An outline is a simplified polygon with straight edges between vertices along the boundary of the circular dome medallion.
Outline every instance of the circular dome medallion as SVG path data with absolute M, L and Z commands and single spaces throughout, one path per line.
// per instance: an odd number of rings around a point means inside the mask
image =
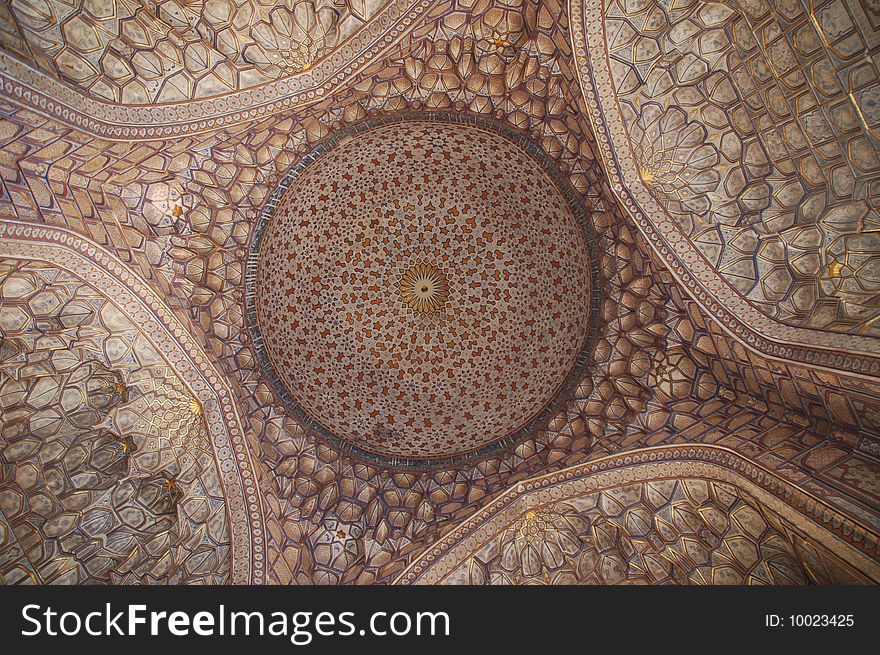
M 547 168 L 501 131 L 476 121 L 445 122 L 433 117 L 412 117 L 358 126 L 322 145 L 291 173 L 268 204 L 274 206 L 254 241 L 248 289 L 255 311 L 258 348 L 288 404 L 325 435 L 363 455 L 397 466 L 417 466 L 485 452 L 494 445 L 510 442 L 539 417 L 557 393 L 571 381 L 585 345 L 593 311 L 593 271 L 588 237 L 570 191 L 564 192 Z

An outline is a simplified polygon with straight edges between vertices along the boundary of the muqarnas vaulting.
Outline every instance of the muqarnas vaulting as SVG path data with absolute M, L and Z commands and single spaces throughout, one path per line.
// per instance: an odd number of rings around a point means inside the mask
M 880 108 L 880 3 L 851 0 L 570 0 L 214 0 L 202 1 L 22 0 L 0 7 L 0 580 L 8 584 L 748 584 L 877 583 L 880 579 Z

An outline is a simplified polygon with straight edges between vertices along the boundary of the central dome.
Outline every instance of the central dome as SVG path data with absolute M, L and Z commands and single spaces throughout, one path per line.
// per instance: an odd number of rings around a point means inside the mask
M 281 186 L 274 209 L 255 243 L 254 301 L 259 339 L 285 398 L 316 427 L 361 453 L 400 464 L 454 458 L 482 450 L 517 434 L 535 420 L 565 385 L 578 362 L 590 325 L 593 278 L 587 237 L 572 202 L 545 167 L 505 135 L 486 126 L 413 118 L 364 127 L 316 150 Z

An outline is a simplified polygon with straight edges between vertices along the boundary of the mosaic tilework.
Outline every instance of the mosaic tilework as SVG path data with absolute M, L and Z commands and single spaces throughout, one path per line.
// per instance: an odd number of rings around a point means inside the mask
M 499 134 L 456 123 L 413 120 L 369 129 L 320 154 L 289 183 L 260 241 L 256 264 L 255 301 L 261 338 L 276 373 L 298 404 L 329 431 L 365 450 L 401 460 L 440 458 L 470 452 L 516 432 L 545 408 L 577 362 L 591 323 L 593 284 L 587 234 L 557 186 L 527 154 Z M 436 267 L 448 281 L 448 299 L 435 313 L 414 312 L 399 288 L 408 271 L 420 266 Z M 429 275 L 418 290 L 429 292 L 432 279 Z

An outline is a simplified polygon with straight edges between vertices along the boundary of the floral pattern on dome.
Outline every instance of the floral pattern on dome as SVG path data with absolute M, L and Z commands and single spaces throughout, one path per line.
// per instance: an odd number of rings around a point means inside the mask
M 422 461 L 468 454 L 516 433 L 543 411 L 578 363 L 590 326 L 593 289 L 591 260 L 584 228 L 555 181 L 522 149 L 500 134 L 466 125 L 424 120 L 410 120 L 368 129 L 320 154 L 291 182 L 277 204 L 260 240 L 255 279 L 256 322 L 270 363 L 296 406 L 321 429 L 361 450 L 384 457 Z

